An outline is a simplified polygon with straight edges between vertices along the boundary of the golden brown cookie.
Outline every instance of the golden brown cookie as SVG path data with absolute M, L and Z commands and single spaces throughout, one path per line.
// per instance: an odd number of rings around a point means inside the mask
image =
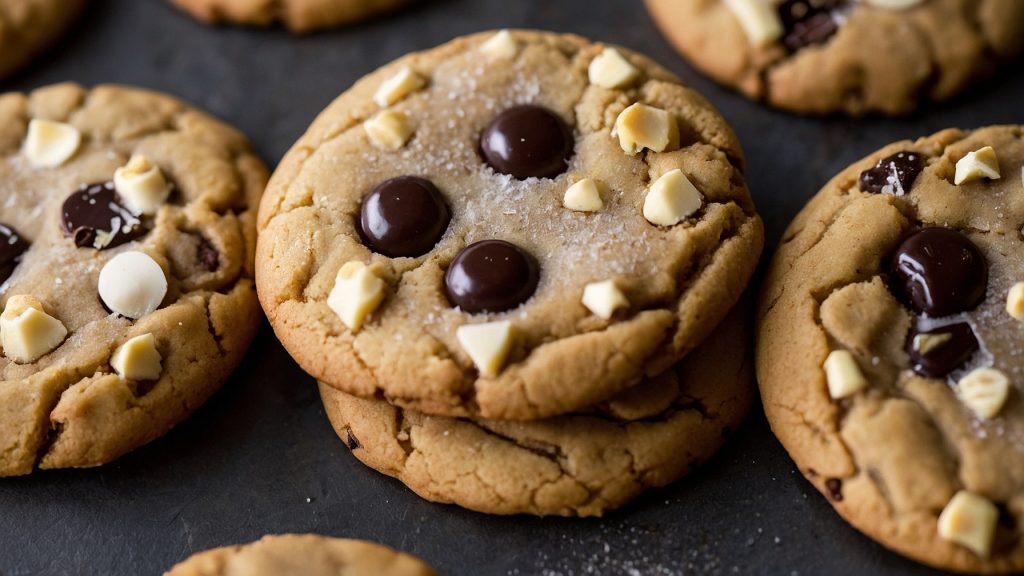
M 261 206 L 257 279 L 262 304 L 285 347 L 307 372 L 339 390 L 363 397 L 381 395 L 396 405 L 426 413 L 499 419 L 535 419 L 578 410 L 604 400 L 673 365 L 705 338 L 736 302 L 756 264 L 762 245 L 762 227 L 743 179 L 743 155 L 734 133 L 711 105 L 669 73 L 642 56 L 570 36 L 543 32 L 501 31 L 460 38 L 433 50 L 406 56 L 365 77 L 328 107 L 282 160 Z
M 389 11 L 410 3 L 412 0 L 168 0 L 196 18 L 210 24 L 231 23 L 254 26 L 268 26 L 278 23 L 282 24 L 294 33 L 302 33 L 354 23 L 374 15 Z
M 741 422 L 749 408 L 753 393 L 749 338 L 745 313 L 734 312 L 701 347 L 689 354 L 678 366 L 584 413 L 531 422 L 481 421 L 434 416 L 397 408 L 379 400 L 360 399 L 322 384 L 320 388 L 326 411 L 339 436 L 364 464 L 400 480 L 425 499 L 458 505 L 485 513 L 578 516 L 599 516 L 630 501 L 649 489 L 669 485 L 712 456 Z
M 947 100 L 988 76 L 1024 51 L 1024 37 L 1017 32 L 1024 24 L 1024 4 L 1016 0 L 646 0 L 647 7 L 664 34 L 693 64 L 723 84 L 736 88 L 750 97 L 787 110 L 817 114 L 840 112 L 856 115 L 873 112 L 895 115 L 912 112 L 925 102 Z
M 1024 362 L 1021 355 L 1024 312 L 1024 181 L 1024 130 L 1019 126 L 1001 126 L 970 131 L 947 130 L 917 141 L 892 144 L 848 168 L 828 183 L 791 224 L 769 270 L 761 300 L 757 367 L 764 407 L 773 429 L 803 473 L 850 523 L 888 547 L 935 567 L 968 572 L 1005 573 L 1024 571 Z
M 59 84 L 31 92 L 0 94 L 0 263 L 0 407 L 0 476 L 27 474 L 35 468 L 87 467 L 105 463 L 160 436 L 195 410 L 225 381 L 251 342 L 261 318 L 253 280 L 256 208 L 268 174 L 242 134 L 174 98 L 130 87 Z
M 25 65 L 35 56 L 53 44 L 77 18 L 86 4 L 86 0 L 6 0 L 0 3 L 0 78 L 5 77 Z
M 254 543 L 219 548 L 195 554 L 172 568 L 165 576 L 422 576 L 436 576 L 436 572 L 423 562 L 411 556 L 371 542 L 310 535 L 287 534 L 266 536 Z

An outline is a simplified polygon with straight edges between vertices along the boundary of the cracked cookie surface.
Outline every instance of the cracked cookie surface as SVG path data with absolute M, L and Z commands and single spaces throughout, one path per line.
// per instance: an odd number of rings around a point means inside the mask
M 214 549 L 195 554 L 172 568 L 165 576 L 225 576 L 234 575 L 257 576 L 423 576 L 436 576 L 436 572 L 417 558 L 371 542 L 311 535 L 286 534 L 282 535 L 269 535 L 253 543 Z
M 905 9 L 887 9 L 859 0 L 790 0 L 772 3 L 770 10 L 784 14 L 793 9 L 800 17 L 777 18 L 773 33 L 762 42 L 753 43 L 730 6 L 758 0 L 645 0 L 660 29 L 685 57 L 718 81 L 773 106 L 802 113 L 824 114 L 838 112 L 856 115 L 873 112 L 895 115 L 909 113 L 927 101 L 945 101 L 986 77 L 1024 51 L 1024 38 L 1017 32 L 1024 23 L 1024 5 L 1014 0 L 925 0 Z M 807 5 L 825 5 L 823 12 Z
M 72 84 L 58 84 L 30 92 L 0 94 L 0 230 L 17 252 L 0 251 L 0 302 L 5 308 L 0 330 L 4 344 L 0 370 L 0 476 L 27 474 L 35 468 L 87 467 L 103 464 L 160 436 L 197 408 L 225 381 L 250 344 L 262 317 L 254 290 L 255 212 L 268 174 L 242 134 L 174 98 L 140 89 L 108 85 L 88 89 Z M 144 158 L 169 193 L 160 206 L 136 216 L 121 205 L 139 188 L 115 177 L 131 158 Z M 27 356 L 25 342 L 38 348 L 40 341 L 19 317 L 27 297 L 67 335 L 43 342 L 48 345 Z M 111 260 L 128 256 L 147 262 L 149 277 L 138 277 L 138 267 L 112 273 Z M 108 309 L 124 303 L 138 305 L 140 295 L 153 299 L 133 320 Z M 75 204 L 71 199 L 98 190 L 104 200 Z M 111 273 L 113 293 L 101 290 L 101 275 Z M 146 282 L 164 283 L 165 293 L 146 292 Z M 37 164 L 51 159 L 55 150 L 63 153 L 52 168 Z
M 254 26 L 269 26 L 278 22 L 294 33 L 304 33 L 354 23 L 374 15 L 393 10 L 409 3 L 413 0 L 168 0 L 173 4 L 200 20 L 211 24 L 230 23 Z
M 621 49 L 604 63 L 626 73 L 615 77 L 623 87 L 607 88 L 591 83 L 589 69 L 607 47 L 574 36 L 517 31 L 473 35 L 398 60 L 361 80 L 324 111 L 276 169 L 261 206 L 257 277 L 261 301 L 281 341 L 303 368 L 319 380 L 348 393 L 367 398 L 380 395 L 396 405 L 431 414 L 524 420 L 563 414 L 590 406 L 669 368 L 702 341 L 736 303 L 760 256 L 763 230 L 742 177 L 743 153 L 731 128 L 704 99 L 648 59 Z M 646 219 L 649 190 L 674 172 L 675 194 L 699 193 L 700 207 L 675 225 L 657 226 Z M 620 121 L 634 111 L 662 129 L 661 152 L 625 153 L 626 138 L 642 130 Z M 374 200 L 382 184 L 415 193 L 417 209 L 394 215 L 395 227 L 373 228 L 394 209 Z M 596 212 L 566 208 L 568 187 L 586 178 L 599 182 Z M 416 231 L 417 246 L 433 246 L 425 253 L 390 258 L 381 251 L 408 253 L 384 232 L 399 228 Z M 612 307 L 606 318 L 582 302 L 587 286 L 606 282 L 595 299 Z M 387 147 L 374 139 L 381 115 L 412 131 L 385 129 Z M 544 147 L 516 150 L 534 131 L 545 131 Z M 483 338 L 459 330 L 483 324 Z M 526 135 L 508 136 L 526 126 Z
M 772 428 L 805 475 L 851 524 L 888 547 L 927 564 L 958 571 L 1004 573 L 1024 570 L 1024 365 L 1020 353 L 1024 325 L 1006 310 L 1015 284 L 1024 280 L 1024 181 L 1024 139 L 1019 125 L 966 131 L 948 130 L 917 141 L 894 143 L 848 168 L 828 183 L 791 224 L 769 270 L 761 299 L 757 367 L 762 399 Z M 974 156 L 990 145 L 996 151 L 999 180 L 976 176 L 956 186 Z M 972 494 L 974 519 L 966 521 L 957 493 Z M 921 172 L 912 178 L 899 159 L 915 158 Z M 879 189 L 879 174 L 887 174 L 888 188 Z M 971 533 L 976 540 L 964 536 L 969 526 L 984 527 Z
M 31 59 L 54 43 L 76 19 L 86 4 L 86 0 L 8 0 L 0 4 L 0 78 L 5 77 L 27 64 Z
M 326 411 L 338 435 L 364 464 L 401 481 L 423 498 L 493 514 L 596 516 L 624 505 L 648 489 L 669 485 L 712 456 L 744 419 L 753 397 L 753 370 L 746 315 L 743 307 L 732 313 L 712 335 L 676 367 L 584 413 L 531 422 L 477 421 L 427 415 L 394 407 L 383 401 L 360 399 L 321 384 L 320 388 Z

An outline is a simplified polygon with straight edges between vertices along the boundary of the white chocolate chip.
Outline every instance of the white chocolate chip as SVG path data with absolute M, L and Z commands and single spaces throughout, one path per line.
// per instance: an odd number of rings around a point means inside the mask
M 343 265 L 337 273 L 335 284 L 327 300 L 328 305 L 348 328 L 354 332 L 359 330 L 363 324 L 367 316 L 377 309 L 385 296 L 385 285 L 383 280 L 375 274 L 371 268 L 358 261 L 350 261 Z
M 408 66 L 401 69 L 395 74 L 383 82 L 374 95 L 374 99 L 377 104 L 383 107 L 389 106 L 399 101 L 409 94 L 422 88 L 425 84 L 425 80 Z
M 162 358 L 156 347 L 156 339 L 150 332 L 130 339 L 117 348 L 111 357 L 110 364 L 121 378 L 131 380 L 158 380 L 162 372 Z
M 875 7 L 893 10 L 904 10 L 921 4 L 924 0 L 866 0 L 868 4 Z
M 486 323 L 460 326 L 456 332 L 457 339 L 462 347 L 472 360 L 481 374 L 485 376 L 496 376 L 501 372 L 512 346 L 515 336 L 515 330 L 513 325 L 509 320 Z
M 518 47 L 517 43 L 508 30 L 500 30 L 480 45 L 480 51 L 488 57 L 497 60 L 510 60 L 514 58 L 518 52 Z
M 675 169 L 664 174 L 652 185 L 645 198 L 643 208 L 643 215 L 651 223 L 660 226 L 674 226 L 701 208 L 703 201 L 703 197 L 681 170 Z
M 31 363 L 55 349 L 63 342 L 68 333 L 62 322 L 46 313 L 41 302 L 31 295 L 15 295 L 10 298 L 0 318 L 0 339 L 6 356 L 19 363 Z
M 585 178 L 570 186 L 566 191 L 563 198 L 563 206 L 571 210 L 583 212 L 595 212 L 603 209 L 602 191 L 603 185 L 597 181 L 589 178 Z
M 1019 321 L 1024 322 L 1024 282 L 1018 282 L 1009 290 L 1006 303 L 1006 311 L 1010 316 Z
M 952 339 L 952 334 L 948 333 L 931 334 L 923 333 L 914 336 L 912 343 L 913 350 L 923 355 L 928 354 L 938 348 Z
M 140 154 L 133 156 L 126 165 L 115 170 L 113 180 L 116 191 L 123 201 L 126 207 L 136 215 L 142 214 L 153 215 L 166 203 L 171 191 L 170 185 L 157 165 L 152 164 L 146 156 Z
M 968 548 L 980 557 L 984 558 L 988 556 L 993 542 L 999 514 L 997 507 L 987 498 L 962 490 L 954 495 L 940 515 L 938 521 L 938 534 L 944 539 Z
M 958 185 L 986 178 L 994 180 L 1001 178 L 998 160 L 995 150 L 991 146 L 987 146 L 978 150 L 969 153 L 959 160 L 956 165 L 954 183 Z
M 866 387 L 868 384 L 851 352 L 844 350 L 834 350 L 828 356 L 824 364 L 829 392 L 832 399 L 840 399 L 851 395 Z
M 1002 409 L 1008 397 L 1009 391 L 1009 381 L 1006 375 L 998 370 L 990 368 L 979 368 L 972 371 L 959 380 L 957 387 L 958 395 L 961 401 L 976 414 L 978 418 L 985 420 L 995 417 Z
M 403 147 L 414 133 L 414 129 L 408 117 L 403 111 L 385 110 L 376 115 L 364 123 L 364 128 L 372 143 L 379 148 L 387 150 L 397 150 Z
M 138 319 L 156 310 L 164 299 L 167 291 L 167 280 L 161 267 L 153 258 L 143 252 L 127 251 L 112 258 L 102 269 L 99 276 L 98 289 L 100 297 L 109 310 L 132 319 Z
M 645 148 L 658 152 L 679 148 L 679 135 L 678 124 L 674 116 L 670 112 L 640 103 L 636 103 L 623 110 L 618 116 L 615 123 L 615 131 L 622 149 L 629 154 L 635 154 Z
M 739 22 L 751 44 L 759 48 L 766 46 L 781 38 L 784 32 L 782 23 L 774 3 L 768 0 L 725 0 L 726 5 L 732 12 Z
M 640 75 L 639 70 L 623 57 L 621 53 L 613 48 L 605 48 L 603 52 L 592 60 L 588 69 L 589 83 L 606 88 L 613 89 L 626 87 L 636 81 Z
M 590 283 L 585 286 L 582 298 L 582 304 L 595 315 L 606 320 L 611 318 L 615 311 L 620 308 L 629 307 L 629 301 L 612 279 L 600 282 Z
M 58 167 L 74 155 L 80 145 L 81 135 L 77 128 L 69 124 L 47 120 L 34 119 L 29 122 L 28 130 L 23 150 L 30 163 L 36 168 L 49 168 Z

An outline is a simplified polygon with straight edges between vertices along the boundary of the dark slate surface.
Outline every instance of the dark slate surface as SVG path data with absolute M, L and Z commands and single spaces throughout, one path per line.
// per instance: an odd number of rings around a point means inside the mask
M 757 409 L 729 446 L 695 475 L 602 520 L 499 518 L 421 501 L 401 485 L 358 464 L 331 432 L 311 380 L 298 369 L 265 326 L 239 373 L 203 409 L 165 438 L 99 470 L 49 472 L 0 481 L 0 574 L 158 574 L 195 550 L 255 539 L 268 532 L 311 532 L 375 540 L 422 556 L 446 574 L 506 575 L 511 574 L 926 574 L 930 571 L 886 551 L 847 526 L 798 473 Z M 682 61 L 659 35 L 637 0 L 428 0 L 421 7 L 362 26 L 295 39 L 279 30 L 208 29 L 180 15 L 159 0 L 96 0 L 76 31 L 32 69 L 2 83 L 2 90 L 25 90 L 57 81 L 130 83 L 176 94 L 247 132 L 268 164 L 276 162 L 322 108 L 360 76 L 409 51 L 431 47 L 457 35 L 496 27 L 531 27 L 573 32 L 643 51 L 668 66 L 716 103 L 736 128 L 749 156 L 748 180 L 767 223 L 771 247 L 800 206 L 835 172 L 888 142 L 948 128 L 1021 121 L 1024 77 L 1019 66 L 957 101 L 902 120 L 803 119 L 763 108 L 711 83 Z

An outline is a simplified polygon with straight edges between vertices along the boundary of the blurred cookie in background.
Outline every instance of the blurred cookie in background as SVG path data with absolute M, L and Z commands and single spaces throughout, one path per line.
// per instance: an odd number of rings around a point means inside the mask
M 351 24 L 411 3 L 416 0 L 168 0 L 173 4 L 200 20 L 209 24 L 234 24 L 263 27 L 280 24 L 294 33 L 304 33 Z
M 86 4 L 86 0 L 0 0 L 0 79 L 6 77 L 26 65 L 31 59 L 51 46 L 70 26 L 77 18 Z

